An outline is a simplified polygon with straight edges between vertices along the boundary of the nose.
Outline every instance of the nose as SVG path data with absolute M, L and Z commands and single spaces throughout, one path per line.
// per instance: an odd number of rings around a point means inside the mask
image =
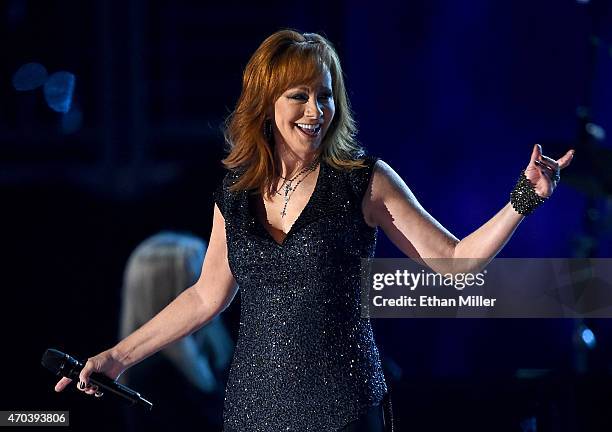
M 305 112 L 305 116 L 318 119 L 322 117 L 323 115 L 323 110 L 322 106 L 316 98 L 311 98 L 307 104 L 306 107 Z

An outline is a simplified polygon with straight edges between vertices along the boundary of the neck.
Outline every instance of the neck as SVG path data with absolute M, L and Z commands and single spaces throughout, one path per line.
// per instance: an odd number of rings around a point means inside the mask
M 285 148 L 283 149 L 278 149 L 275 153 L 275 162 L 281 176 L 285 178 L 290 178 L 296 174 L 302 169 L 312 164 L 319 154 L 316 150 L 300 153 L 290 149 Z

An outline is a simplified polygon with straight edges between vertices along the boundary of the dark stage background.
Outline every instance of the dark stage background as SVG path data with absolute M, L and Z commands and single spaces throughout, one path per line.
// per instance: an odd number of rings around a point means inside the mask
M 212 192 L 222 175 L 223 140 L 220 127 L 239 96 L 242 69 L 263 38 L 283 27 L 322 33 L 334 43 L 341 55 L 362 144 L 389 163 L 404 178 L 423 206 L 458 238 L 464 237 L 495 214 L 506 203 L 519 171 L 527 164 L 534 142 L 542 143 L 545 154 L 558 158 L 569 148 L 576 148 L 576 157 L 551 200 L 522 223 L 500 257 L 610 257 L 610 139 L 604 133 L 612 130 L 612 9 L 609 1 L 484 1 L 423 0 L 400 2 L 294 2 L 46 1 L 1 0 L 0 5 L 0 178 L 3 240 L 2 365 L 1 410 L 69 409 L 73 430 L 122 430 L 119 402 L 86 398 L 72 387 L 59 395 L 52 390 L 56 379 L 39 365 L 43 350 L 53 346 L 85 359 L 117 342 L 121 276 L 128 254 L 142 239 L 164 228 L 188 231 L 208 239 L 213 210 Z M 611 431 L 611 323 L 606 320 L 400 320 L 374 320 L 377 343 L 391 370 L 398 431 L 461 430 L 528 430 L 536 422 L 538 431 Z M 42 90 L 17 91 L 12 83 L 15 72 L 28 62 L 41 63 L 51 73 L 67 70 L 76 78 L 70 111 L 61 114 L 49 108 Z M 583 324 L 594 330 L 597 346 L 589 350 L 576 332 Z M 401 256 L 380 231 L 378 257 Z M 235 338 L 239 311 L 238 296 L 226 313 Z

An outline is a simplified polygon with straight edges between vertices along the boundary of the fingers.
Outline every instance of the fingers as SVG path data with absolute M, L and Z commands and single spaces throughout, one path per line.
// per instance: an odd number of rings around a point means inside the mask
M 94 395 L 99 390 L 97 385 L 91 384 L 87 386 L 86 387 L 84 391 L 84 392 L 89 395 Z
M 554 175 L 557 171 L 559 169 L 556 163 L 553 165 L 549 162 L 540 160 L 536 160 L 534 163 L 540 168 L 549 174 Z
M 78 389 L 87 394 L 93 394 L 98 391 L 98 386 L 94 384 L 88 384 L 84 388 L 78 387 L 80 388 Z
M 550 167 L 554 172 L 557 168 L 562 169 L 568 166 L 571 162 L 576 151 L 573 149 L 568 150 L 564 156 L 557 160 L 551 158 L 542 154 L 542 149 L 540 145 L 536 143 L 532 152 L 531 161 L 533 163 L 540 162 Z
M 571 162 L 573 158 L 575 153 L 575 149 L 570 149 L 564 156 L 557 160 L 558 166 L 559 164 L 560 169 L 566 168 Z
M 91 359 L 88 359 L 88 360 L 85 365 L 81 371 L 79 375 L 79 384 L 78 386 L 80 390 L 81 384 L 82 384 L 84 389 L 86 387 L 89 381 L 89 377 L 94 370 L 94 365 Z
M 556 171 L 553 171 L 553 169 L 546 165 L 538 161 L 536 161 L 536 165 L 537 165 L 542 175 L 543 175 L 547 178 L 552 182 L 556 182 L 557 180 L 557 175 Z
M 531 158 L 530 162 L 533 163 L 537 160 L 539 160 L 542 154 L 542 149 L 540 145 L 539 144 L 535 144 L 533 149 L 532 151 Z
M 64 377 L 59 380 L 54 389 L 56 392 L 60 392 L 64 390 L 72 381 L 72 379 Z
M 89 358 L 85 365 L 81 371 L 79 375 L 79 381 L 77 384 L 77 389 L 86 393 L 90 395 L 95 395 L 99 398 L 103 393 L 98 390 L 98 386 L 94 384 L 89 383 L 89 378 L 91 374 L 95 371 L 95 367 L 93 361 Z
M 542 154 L 542 149 L 540 145 L 536 144 L 532 152 L 532 157 L 531 162 L 542 168 L 547 168 L 554 173 L 559 169 L 559 164 L 553 159 L 549 157 Z
M 542 154 L 540 161 L 553 169 L 553 171 L 555 171 L 559 168 L 559 164 L 553 159 L 547 156 L 543 155 Z
M 561 169 L 566 168 L 571 162 L 575 153 L 575 149 L 570 149 L 564 156 L 557 160 L 551 158 L 542 154 L 540 145 L 536 144 L 532 152 L 531 163 L 535 164 L 540 170 L 540 172 L 552 181 L 555 186 L 560 179 L 559 173 Z
M 103 393 L 99 388 L 98 386 L 94 384 L 89 383 L 91 384 L 84 386 L 81 382 L 81 386 L 76 385 L 78 389 L 86 394 L 90 395 L 94 395 L 96 397 L 100 397 L 104 394 Z
M 553 188 L 555 188 L 560 180 L 560 172 L 559 174 L 560 169 L 558 168 L 554 170 L 550 166 L 543 163 L 539 161 L 536 161 L 536 165 L 537 165 L 543 177 L 549 180 Z
M 78 383 L 77 384 L 77 389 L 89 395 L 95 395 L 99 397 L 103 394 L 99 389 L 97 385 L 90 383 L 86 385 L 82 382 Z

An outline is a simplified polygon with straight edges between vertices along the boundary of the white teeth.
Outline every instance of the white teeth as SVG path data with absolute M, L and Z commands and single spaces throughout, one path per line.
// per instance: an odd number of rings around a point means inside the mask
M 313 130 L 313 131 L 318 129 L 320 126 L 320 124 L 300 124 L 298 123 L 297 125 L 302 128 L 305 129 Z

